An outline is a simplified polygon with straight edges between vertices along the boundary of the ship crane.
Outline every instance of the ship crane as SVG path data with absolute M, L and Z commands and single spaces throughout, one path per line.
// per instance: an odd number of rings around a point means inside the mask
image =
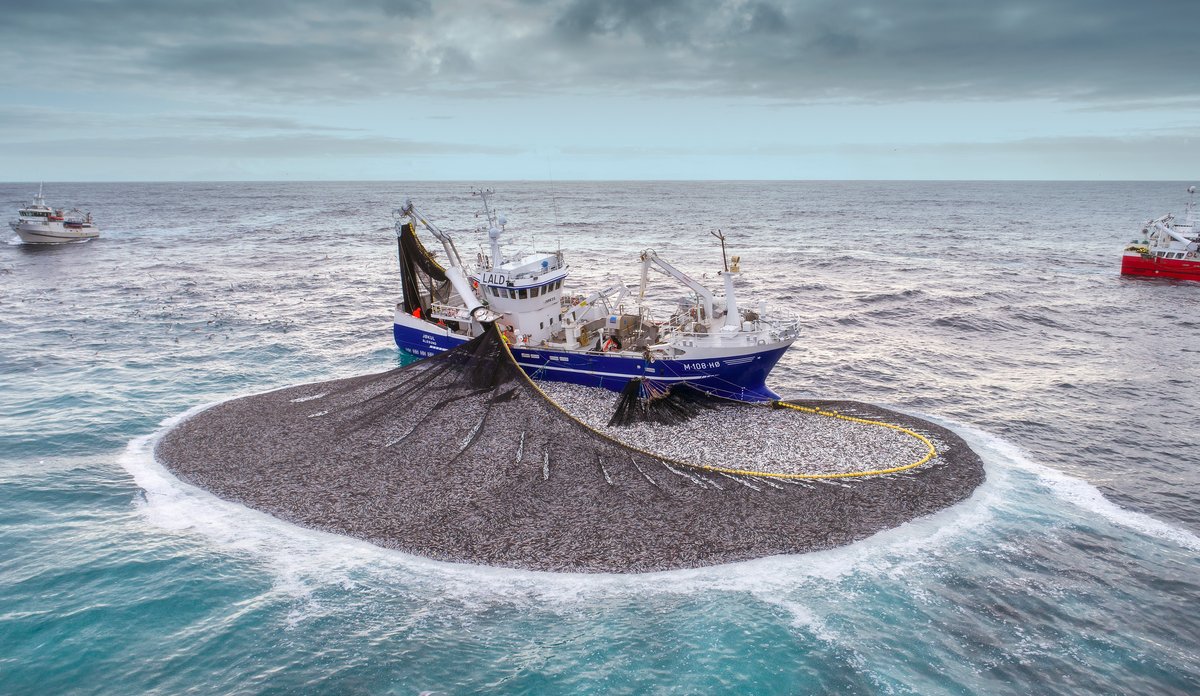
M 643 302 L 648 284 L 648 277 L 651 266 L 656 266 L 662 271 L 694 292 L 699 296 L 704 314 L 701 322 L 710 329 L 713 327 L 715 298 L 707 288 L 671 264 L 661 258 L 652 250 L 645 250 L 640 257 L 642 265 L 639 299 L 639 303 Z M 741 319 L 733 286 L 733 275 L 737 272 L 727 270 L 721 272 L 725 285 L 726 313 L 723 329 L 739 330 L 741 323 Z
M 400 217 L 406 217 L 412 221 L 418 222 L 442 244 L 448 258 L 448 266 L 445 270 L 446 276 L 464 304 L 470 317 L 479 322 L 492 322 L 500 318 L 500 315 L 485 307 L 473 290 L 464 270 L 461 258 L 451 236 L 440 229 L 415 210 L 411 200 L 406 200 L 405 205 L 396 211 L 397 237 L 401 232 Z
M 578 325 L 584 324 L 592 319 L 600 316 L 610 314 L 617 308 L 630 290 L 624 283 L 619 282 L 601 290 L 593 293 L 585 298 L 562 315 L 563 324 Z
M 1195 243 L 1198 240 L 1187 237 L 1178 231 L 1173 223 L 1174 217 L 1172 213 L 1148 222 L 1144 231 L 1150 239 L 1159 238 L 1155 241 L 1160 241 L 1165 244 L 1169 243 L 1168 239 L 1164 239 L 1163 236 L 1186 245 Z M 1184 225 L 1190 228 L 1195 231 L 1194 225 Z

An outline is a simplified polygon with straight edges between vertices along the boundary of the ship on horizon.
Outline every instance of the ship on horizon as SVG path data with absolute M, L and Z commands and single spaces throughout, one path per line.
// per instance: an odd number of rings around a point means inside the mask
M 1200 281 L 1200 228 L 1195 221 L 1195 186 L 1189 186 L 1187 190 L 1190 195 L 1183 222 L 1176 221 L 1173 214 L 1168 214 L 1144 223 L 1139 239 L 1133 240 L 1123 251 L 1121 275 L 1145 276 Z

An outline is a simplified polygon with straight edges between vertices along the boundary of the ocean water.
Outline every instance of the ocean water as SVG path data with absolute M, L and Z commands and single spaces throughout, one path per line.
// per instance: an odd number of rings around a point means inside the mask
M 592 288 L 614 272 L 634 283 L 636 253 L 648 247 L 715 285 L 720 253 L 708 231 L 722 228 L 747 273 L 741 290 L 801 319 L 802 336 L 769 380 L 784 397 L 858 398 L 919 415 L 955 429 L 984 457 L 988 480 L 967 502 L 845 548 L 702 569 L 633 576 L 556 575 L 438 563 L 291 526 L 181 484 L 153 462 L 153 438 L 187 410 L 243 393 L 391 368 L 402 362 L 392 343 L 390 315 L 399 294 L 390 211 L 409 196 L 471 255 L 478 248 L 470 183 L 52 184 L 45 190 L 49 203 L 93 210 L 104 236 L 90 243 L 46 248 L 0 243 L 0 694 L 512 693 L 1039 693 L 1198 693 L 1200 682 L 1200 284 L 1119 277 L 1119 253 L 1146 219 L 1183 207 L 1184 183 L 957 182 L 495 183 L 495 204 L 508 216 L 512 244 L 566 252 L 575 288 Z M 0 184 L 0 201 L 11 215 L 35 190 L 31 184 Z M 656 277 L 656 298 L 683 294 Z

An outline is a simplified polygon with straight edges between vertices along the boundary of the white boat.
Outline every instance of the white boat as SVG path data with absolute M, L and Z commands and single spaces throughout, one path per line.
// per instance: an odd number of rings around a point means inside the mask
M 394 338 L 400 349 L 422 358 L 453 348 L 482 333 L 487 322 L 499 325 L 519 365 L 534 378 L 568 382 L 620 390 L 632 379 L 642 379 L 647 390 L 665 389 L 682 382 L 711 395 L 746 401 L 769 401 L 779 397 L 765 385 L 766 376 L 799 335 L 796 318 L 769 317 L 764 303 L 752 310 L 739 303 L 733 281 L 739 270 L 728 268 L 720 272 L 725 284 L 721 298 L 649 249 L 640 255 L 641 281 L 636 293 L 620 281 L 589 295 L 563 293 L 569 270 L 561 252 L 536 252 L 504 257 L 499 244 L 507 223 L 488 206 L 487 191 L 481 191 L 491 254 L 480 252 L 471 268 L 464 264 L 452 238 L 415 210 L 411 200 L 395 212 L 403 296 L 395 311 Z M 686 287 L 693 295 L 679 303 L 667 319 L 654 320 L 644 302 L 652 267 Z M 443 267 L 417 238 L 417 222 L 442 244 L 448 264 Z
M 93 221 L 90 212 L 85 213 L 76 209 L 65 212 L 61 209 L 53 209 L 45 204 L 40 185 L 39 190 L 32 204 L 19 210 L 18 219 L 10 222 L 10 226 L 26 244 L 57 244 L 82 241 L 98 237 L 100 233 Z

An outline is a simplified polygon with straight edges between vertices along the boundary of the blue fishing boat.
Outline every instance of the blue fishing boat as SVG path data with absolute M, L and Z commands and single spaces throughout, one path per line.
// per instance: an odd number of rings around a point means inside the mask
M 496 214 L 488 199 L 490 191 L 478 191 L 483 207 L 490 253 L 480 252 L 470 268 L 463 262 L 453 239 L 416 210 L 410 200 L 394 212 L 403 295 L 395 310 L 394 335 L 400 350 L 424 358 L 460 345 L 481 333 L 488 322 L 499 326 L 518 364 L 534 379 L 561 381 L 621 391 L 631 379 L 640 378 L 646 391 L 663 391 L 682 382 L 713 396 L 755 402 L 779 398 L 764 384 L 769 372 L 798 336 L 798 320 L 786 317 L 769 318 L 764 303 L 750 310 L 739 303 L 734 286 L 738 256 L 720 272 L 725 292 L 720 297 L 649 249 L 640 254 L 641 280 L 636 292 L 621 281 L 590 294 L 567 293 L 564 288 L 570 269 L 561 251 L 520 253 L 505 257 L 499 245 L 508 221 Z M 644 302 L 651 269 L 656 269 L 688 289 L 691 295 L 678 303 L 666 319 L 655 320 Z M 447 264 L 440 263 L 417 236 L 418 224 L 441 244 Z

